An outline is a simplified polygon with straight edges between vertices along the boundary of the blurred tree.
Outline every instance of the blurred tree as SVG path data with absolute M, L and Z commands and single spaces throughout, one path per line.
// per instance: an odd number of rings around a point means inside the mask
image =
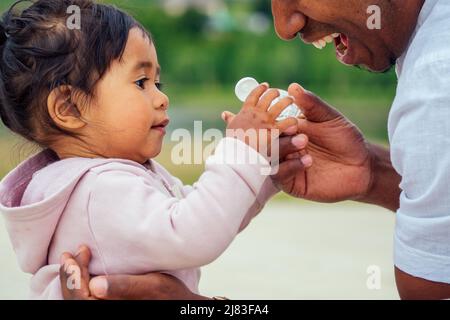
M 263 13 L 272 18 L 271 5 L 271 1 L 267 0 L 254 0 L 254 6 L 253 4 L 254 10 L 254 11 Z
M 177 30 L 179 30 L 192 36 L 194 35 L 196 36 L 201 35 L 207 21 L 208 21 L 208 17 L 203 13 L 194 8 L 188 8 L 179 18 L 177 22 L 178 26 Z

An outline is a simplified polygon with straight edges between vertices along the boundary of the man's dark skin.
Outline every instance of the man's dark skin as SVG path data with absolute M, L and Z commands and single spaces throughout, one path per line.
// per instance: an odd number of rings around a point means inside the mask
M 389 150 L 367 142 L 357 128 L 346 118 L 315 95 L 296 84 L 289 86 L 289 93 L 296 99 L 296 103 L 302 107 L 306 119 L 300 120 L 299 131 L 309 137 L 308 152 L 313 157 L 313 165 L 307 169 L 301 165 L 299 157 L 294 153 L 285 158 L 278 176 L 273 177 L 285 192 L 295 197 L 321 202 L 334 202 L 350 200 L 377 205 L 396 211 L 399 207 L 400 190 L 399 185 L 401 179 L 392 166 Z M 283 40 L 290 40 L 299 36 L 307 44 L 334 33 L 345 34 L 349 42 L 349 50 L 344 58 L 338 58 L 344 63 L 350 65 L 358 65 L 375 72 L 382 72 L 391 68 L 396 59 L 402 55 L 415 28 L 424 0 L 272 0 L 272 9 L 277 33 Z M 94 296 L 104 299 L 207 299 L 193 294 L 179 281 L 169 276 L 154 274 L 138 276 L 106 276 L 108 285 L 104 294 L 97 294 L 100 286 L 93 281 L 88 288 L 89 276 L 85 271 L 81 290 L 64 291 L 64 298 L 69 299 L 86 299 Z M 402 299 L 450 299 L 450 284 L 432 282 L 407 274 L 396 268 L 395 273 L 397 288 Z M 366 10 L 370 5 L 377 5 L 381 8 L 382 18 L 382 30 L 369 30 L 366 25 L 368 17 Z M 67 253 L 63 258 L 66 264 L 78 264 L 87 271 L 89 250 L 84 247 L 74 259 Z M 290 154 L 288 148 L 292 148 L 288 142 L 283 142 L 284 154 Z M 62 266 L 61 279 L 64 288 L 66 276 Z M 233 121 L 233 114 L 226 113 L 226 122 Z

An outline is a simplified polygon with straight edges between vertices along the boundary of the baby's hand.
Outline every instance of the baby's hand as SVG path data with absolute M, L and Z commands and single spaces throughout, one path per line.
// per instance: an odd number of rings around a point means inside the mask
M 276 142 L 281 134 L 286 132 L 297 131 L 298 119 L 293 117 L 277 122 L 276 120 L 283 110 L 294 102 L 294 99 L 290 97 L 283 98 L 278 103 L 271 107 L 271 103 L 280 95 L 279 91 L 275 89 L 269 90 L 268 83 L 264 83 L 256 87 L 248 97 L 241 110 L 236 116 L 227 118 L 229 114 L 225 113 L 222 116 L 227 123 L 227 136 L 236 138 L 241 140 L 259 152 L 264 156 L 270 156 L 271 150 L 271 145 Z

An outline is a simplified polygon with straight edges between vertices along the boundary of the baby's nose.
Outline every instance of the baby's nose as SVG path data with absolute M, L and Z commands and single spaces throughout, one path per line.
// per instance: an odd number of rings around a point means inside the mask
M 156 109 L 160 109 L 167 110 L 169 106 L 169 99 L 165 94 L 161 93 L 160 97 L 154 100 L 155 107 Z

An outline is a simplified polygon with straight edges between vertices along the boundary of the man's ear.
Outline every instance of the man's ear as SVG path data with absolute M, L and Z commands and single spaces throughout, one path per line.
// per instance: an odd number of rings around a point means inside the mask
M 81 113 L 79 108 L 76 103 L 72 99 L 74 94 L 72 86 L 59 86 L 51 91 L 47 99 L 47 106 L 49 114 L 56 125 L 63 129 L 70 131 L 80 129 L 86 125 L 86 121 L 83 121 Z

